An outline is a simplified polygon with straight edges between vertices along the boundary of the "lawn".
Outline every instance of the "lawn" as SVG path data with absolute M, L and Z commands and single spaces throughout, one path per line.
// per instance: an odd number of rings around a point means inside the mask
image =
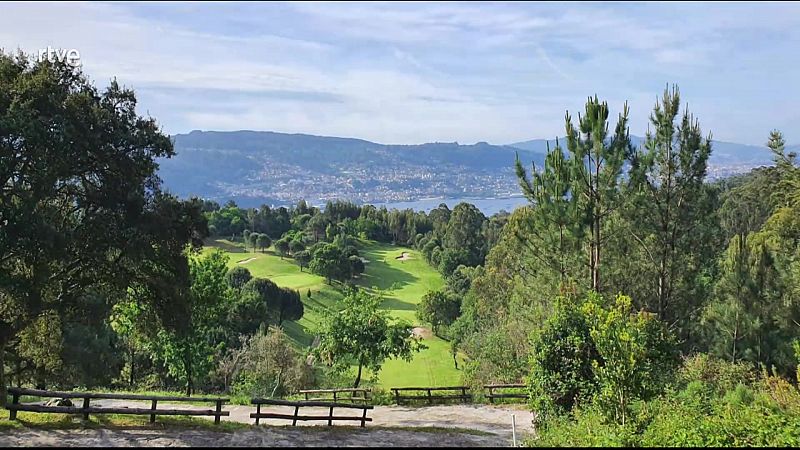
M 455 369 L 449 343 L 429 334 L 426 325 L 420 324 L 415 315 L 415 307 L 427 291 L 443 287 L 444 282 L 439 274 L 429 266 L 417 251 L 409 248 L 372 242 L 363 242 L 360 246 L 361 256 L 368 260 L 365 272 L 356 282 L 371 291 L 380 290 L 384 297 L 383 307 L 394 317 L 425 329 L 423 342 L 428 348 L 416 354 L 411 362 L 396 360 L 388 360 L 380 373 L 377 385 L 382 388 L 397 387 L 450 385 L 461 383 L 461 371 Z M 221 248 L 229 257 L 229 266 L 234 267 L 238 265 L 248 268 L 255 277 L 269 278 L 278 285 L 299 290 L 305 306 L 305 315 L 299 322 L 288 322 L 284 324 L 285 331 L 300 346 L 307 347 L 313 342 L 313 333 L 324 311 L 335 307 L 342 294 L 337 288 L 326 284 L 324 279 L 305 270 L 301 272 L 299 266 L 289 257 L 281 258 L 270 248 L 265 253 L 246 251 L 240 244 L 224 240 L 215 240 L 207 243 L 206 252 L 212 247 Z M 405 251 L 410 259 L 402 260 L 398 259 Z M 463 361 L 459 355 L 459 368 Z M 306 295 L 311 290 L 311 299 Z

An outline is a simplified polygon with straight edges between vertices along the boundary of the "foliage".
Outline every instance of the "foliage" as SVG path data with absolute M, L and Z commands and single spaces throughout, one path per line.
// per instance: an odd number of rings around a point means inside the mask
M 359 387 L 363 368 L 368 368 L 374 375 L 379 372 L 384 361 L 389 358 L 411 359 L 413 353 L 423 348 L 411 331 L 411 326 L 403 322 L 391 323 L 386 312 L 379 309 L 381 298 L 360 290 L 351 292 L 342 299 L 342 311 L 328 313 L 320 326 L 318 333 L 320 337 L 319 345 L 313 350 L 313 354 L 334 371 L 339 372 L 347 371 L 353 363 L 358 366 L 358 371 L 353 387 Z
M 311 380 L 311 369 L 305 363 L 304 359 L 293 347 L 285 333 L 279 329 L 271 329 L 265 334 L 257 333 L 246 340 L 241 349 L 233 351 L 234 365 L 237 369 L 233 378 L 232 391 L 235 395 L 242 395 L 249 398 L 262 397 L 281 397 L 308 387 Z
M 442 326 L 449 326 L 455 321 L 460 313 L 460 299 L 443 291 L 430 291 L 423 296 L 421 301 L 417 306 L 416 314 L 419 319 L 432 325 L 433 332 L 437 334 Z

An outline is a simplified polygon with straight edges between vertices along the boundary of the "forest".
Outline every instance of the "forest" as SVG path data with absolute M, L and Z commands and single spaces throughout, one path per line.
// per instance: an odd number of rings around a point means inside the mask
M 197 198 L 180 199 L 162 189 L 156 160 L 174 155 L 173 143 L 154 119 L 137 115 L 135 93 L 114 82 L 101 92 L 80 72 L 60 63 L 34 63 L 23 55 L 0 55 L 0 386 L 15 386 L 226 393 L 283 397 L 305 387 L 360 386 L 363 368 L 375 374 L 388 359 L 411 360 L 425 345 L 406 320 L 396 320 L 380 308 L 381 294 L 356 283 L 366 270 L 362 252 L 368 241 L 415 248 L 445 281 L 443 286 L 420 297 L 414 317 L 450 344 L 454 364 L 463 355 L 462 378 L 467 385 L 520 382 L 527 384 L 537 432 L 528 445 L 678 445 L 800 445 L 800 169 L 778 130 L 765 130 L 765 141 L 775 163 L 742 175 L 708 183 L 707 163 L 714 150 L 712 135 L 686 107 L 677 87 L 666 87 L 650 113 L 644 144 L 631 143 L 626 104 L 614 121 L 606 104 L 593 95 L 576 118 L 567 113 L 564 134 L 539 166 L 517 159 L 516 174 L 529 206 L 487 217 L 469 203 L 421 212 L 334 201 L 319 209 L 299 200 L 295 206 L 249 208 Z M 304 316 L 312 293 L 283 287 L 242 267 L 230 268 L 225 253 L 207 245 L 209 239 L 223 240 L 257 253 L 269 250 L 318 276 L 343 296 L 336 308 L 326 312 L 311 346 L 291 342 L 284 329 Z

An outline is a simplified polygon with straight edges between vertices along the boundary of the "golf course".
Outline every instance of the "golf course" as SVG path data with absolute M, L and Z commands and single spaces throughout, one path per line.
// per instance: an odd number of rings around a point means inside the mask
M 427 348 L 415 354 L 412 361 L 387 360 L 379 375 L 377 386 L 387 389 L 391 387 L 434 386 L 460 384 L 462 361 L 459 355 L 459 371 L 455 368 L 449 343 L 433 335 L 428 324 L 420 324 L 415 314 L 416 306 L 426 292 L 444 287 L 444 281 L 438 272 L 430 266 L 416 250 L 405 247 L 362 240 L 358 249 L 365 262 L 365 272 L 354 281 L 358 285 L 374 293 L 380 292 L 383 297 L 382 307 L 395 319 L 406 321 L 415 327 L 415 334 L 422 337 L 422 342 Z M 264 251 L 247 249 L 240 243 L 222 239 L 207 240 L 205 251 L 210 251 L 215 248 L 222 250 L 229 257 L 228 264 L 231 268 L 239 266 L 246 267 L 254 277 L 270 279 L 279 286 L 299 290 L 305 310 L 302 320 L 284 323 L 284 329 L 291 339 L 301 348 L 307 348 L 313 343 L 315 330 L 325 311 L 338 308 L 338 301 L 344 296 L 338 284 L 328 285 L 323 277 L 311 273 L 307 268 L 302 270 L 291 257 L 280 257 L 271 247 Z

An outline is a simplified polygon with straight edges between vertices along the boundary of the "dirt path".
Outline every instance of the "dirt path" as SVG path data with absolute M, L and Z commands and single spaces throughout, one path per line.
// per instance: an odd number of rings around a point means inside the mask
M 312 430 L 293 428 L 261 427 L 229 433 L 200 430 L 149 430 L 145 429 L 111 430 L 94 429 L 82 430 L 31 430 L 15 431 L 8 435 L 0 434 L 0 446 L 33 446 L 136 447 L 163 446 L 220 447 L 337 447 L 353 446 L 364 447 L 430 447 L 483 447 L 510 446 L 507 442 L 492 436 L 478 436 L 460 433 L 427 432 L 381 429 L 365 429 L 316 427 Z
M 286 426 L 287 420 L 261 420 L 268 426 L 227 433 L 204 430 L 153 430 L 147 429 L 111 430 L 15 430 L 6 435 L 0 433 L 0 446 L 38 445 L 83 446 L 159 446 L 166 445 L 217 446 L 429 446 L 511 446 L 511 414 L 516 415 L 517 439 L 532 432 L 531 413 L 520 407 L 480 405 L 446 405 L 426 407 L 378 406 L 369 414 L 374 419 L 365 429 L 337 426 L 330 428 L 323 422 L 302 422 L 297 424 L 307 429 Z M 252 424 L 249 414 L 255 410 L 250 406 L 231 405 L 223 408 L 231 413 L 222 419 Z M 108 400 L 97 400 L 97 406 L 135 407 L 146 404 L 139 402 Z M 464 429 L 490 433 L 490 435 L 476 435 L 459 432 Z M 328 413 L 327 409 L 308 408 L 309 413 Z M 424 431 L 425 427 L 449 428 L 454 430 Z M 201 406 L 177 405 L 182 408 L 208 409 Z M 424 428 L 418 432 L 404 428 Z M 277 413 L 283 407 L 274 407 Z

